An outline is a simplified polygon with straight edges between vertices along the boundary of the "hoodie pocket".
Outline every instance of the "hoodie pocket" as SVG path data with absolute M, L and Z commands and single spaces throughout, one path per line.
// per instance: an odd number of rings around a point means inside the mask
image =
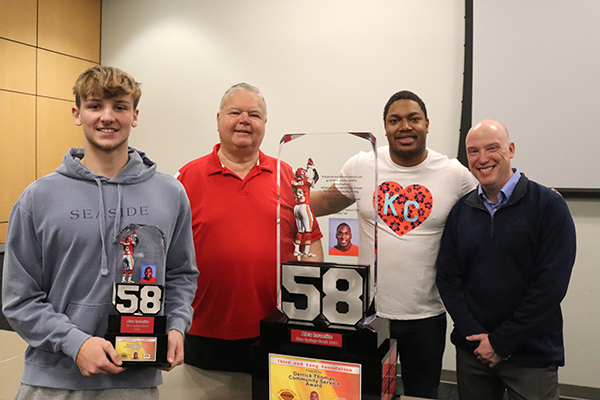
M 108 320 L 108 314 L 115 309 L 111 303 L 99 304 L 87 304 L 72 302 L 68 306 L 65 313 L 74 325 L 80 330 L 93 336 L 104 337 L 107 328 Z M 25 357 L 28 361 L 40 366 L 46 367 L 69 368 L 73 367 L 73 361 L 62 352 L 56 353 L 29 347 Z
M 103 337 L 106 332 L 108 324 L 108 315 L 112 312 L 114 312 L 114 305 L 110 303 L 98 304 L 90 304 L 74 302 L 70 302 L 65 313 L 74 325 L 75 325 L 82 331 L 93 336 Z

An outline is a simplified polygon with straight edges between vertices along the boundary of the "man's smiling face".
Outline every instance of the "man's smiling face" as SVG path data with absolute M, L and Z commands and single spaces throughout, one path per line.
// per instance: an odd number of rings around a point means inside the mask
M 264 137 L 266 120 L 264 103 L 259 94 L 238 90 L 229 94 L 223 106 L 217 115 L 217 122 L 221 145 L 234 154 L 237 150 L 246 150 L 257 151 Z
M 109 152 L 128 145 L 128 140 L 132 127 L 137 126 L 138 120 L 138 110 L 134 108 L 132 95 L 127 95 L 114 98 L 102 98 L 101 96 L 93 95 L 81 100 L 80 108 L 74 107 L 72 111 L 74 122 L 77 126 L 81 126 L 84 132 L 86 144 L 103 151 Z
M 514 157 L 515 151 L 515 145 L 511 142 L 506 128 L 501 124 L 494 121 L 482 121 L 473 127 L 469 132 L 466 139 L 466 147 L 468 158 L 469 168 L 472 173 L 480 183 L 487 197 L 491 200 L 495 200 L 498 193 L 513 174 L 511 167 L 510 159 Z
M 410 166 L 416 165 L 424 160 L 427 154 L 426 147 L 426 140 L 429 124 L 429 120 L 425 118 L 424 113 L 416 101 L 405 99 L 392 102 L 384 121 L 384 126 L 390 149 L 390 155 L 393 161 L 399 165 Z

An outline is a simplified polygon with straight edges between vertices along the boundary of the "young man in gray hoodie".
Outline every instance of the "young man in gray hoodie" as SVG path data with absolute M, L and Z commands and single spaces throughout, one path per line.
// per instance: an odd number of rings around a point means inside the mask
M 159 245 L 144 251 L 157 251 L 156 283 L 164 286 L 163 307 L 168 335 L 167 360 L 171 368 L 183 363 L 183 335 L 190 328 L 197 273 L 192 237 L 190 207 L 183 187 L 174 178 L 156 171 L 156 164 L 147 158 L 144 153 L 128 147 L 129 133 L 138 123 L 138 104 L 141 94 L 140 85 L 131 76 L 116 68 L 96 66 L 82 73 L 73 89 L 76 99 L 72 112 L 75 125 L 83 127 L 84 148 L 71 148 L 64 157 L 61 166 L 53 173 L 36 181 L 27 188 L 13 207 L 8 227 L 3 282 L 3 311 L 12 327 L 29 345 L 25 357 L 25 365 L 16 399 L 114 399 L 158 399 L 157 385 L 163 383 L 160 370 L 150 367 L 124 367 L 118 353 L 110 342 L 103 338 L 107 328 L 107 316 L 115 308 L 112 301 L 115 282 L 120 282 L 123 271 L 123 246 L 119 239 L 124 229 L 131 226 L 144 227 L 160 236 Z

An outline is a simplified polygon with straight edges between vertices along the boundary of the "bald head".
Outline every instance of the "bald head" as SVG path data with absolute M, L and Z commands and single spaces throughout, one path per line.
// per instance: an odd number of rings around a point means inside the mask
M 466 148 L 469 164 L 469 168 L 480 183 L 484 192 L 489 199 L 496 202 L 498 193 L 513 174 L 510 161 L 514 157 L 515 151 L 514 143 L 511 142 L 506 126 L 499 122 L 491 120 L 483 120 L 472 127 L 469 131 L 466 138 Z
M 505 125 L 497 121 L 491 120 L 483 120 L 473 126 L 469 131 L 467 135 L 467 143 L 469 139 L 469 135 L 474 134 L 495 134 L 499 137 L 504 136 L 506 140 L 510 140 L 508 131 Z

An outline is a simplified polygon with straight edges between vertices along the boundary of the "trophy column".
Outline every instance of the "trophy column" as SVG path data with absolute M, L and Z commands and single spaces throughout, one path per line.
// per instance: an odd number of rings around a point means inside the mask
M 397 352 L 395 340 L 389 338 L 389 320 L 376 317 L 376 305 L 374 299 L 377 273 L 376 254 L 377 239 L 375 211 L 359 216 L 355 206 L 319 220 L 325 257 L 323 262 L 312 261 L 314 257 L 310 249 L 312 228 L 305 211 L 308 207 L 310 219 L 310 195 L 318 190 L 327 191 L 333 183 L 339 188 L 351 179 L 353 184 L 375 189 L 377 166 L 376 154 L 370 170 L 354 176 L 340 176 L 339 172 L 347 159 L 362 151 L 368 153 L 375 150 L 375 139 L 371 133 L 336 133 L 332 134 L 287 134 L 281 140 L 279 156 L 280 214 L 278 228 L 279 236 L 278 311 L 261 321 L 260 343 L 256 346 L 252 386 L 253 400 L 301 400 L 306 399 L 393 400 L 396 387 L 396 366 Z M 293 242 L 293 254 L 284 233 L 289 227 L 284 226 L 285 191 L 291 189 L 294 194 L 297 235 Z M 284 170 L 290 166 L 294 169 L 292 179 Z

